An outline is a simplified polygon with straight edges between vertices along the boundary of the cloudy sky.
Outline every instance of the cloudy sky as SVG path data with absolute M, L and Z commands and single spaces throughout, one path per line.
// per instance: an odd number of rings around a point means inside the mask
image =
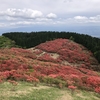
M 5 33 L 3 32 L 20 31 L 30 32 L 33 31 L 68 31 L 81 33 L 88 34 L 93 36 L 100 37 L 100 0 L 0 0 L 0 34 Z

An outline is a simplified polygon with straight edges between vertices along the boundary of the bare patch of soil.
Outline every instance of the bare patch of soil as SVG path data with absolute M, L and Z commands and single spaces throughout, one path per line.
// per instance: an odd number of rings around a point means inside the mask
M 57 59 L 59 56 L 59 54 L 55 53 L 51 53 L 51 55 L 50 55 L 53 59 Z

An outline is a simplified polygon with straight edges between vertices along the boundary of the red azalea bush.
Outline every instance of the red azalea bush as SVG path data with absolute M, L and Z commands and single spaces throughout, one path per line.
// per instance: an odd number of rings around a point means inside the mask
M 87 86 L 91 88 L 92 87 L 96 92 L 99 91 L 100 81 L 100 77 L 96 75 L 95 76 L 91 76 L 87 74 L 84 73 L 76 68 L 74 68 L 70 66 L 63 66 L 51 65 L 47 67 L 48 66 L 41 66 L 37 65 L 39 66 L 33 66 L 33 70 L 32 72 L 29 68 L 28 70 L 28 66 L 26 69 L 23 67 L 18 67 L 23 69 L 16 69 L 15 71 L 15 69 L 7 71 L 6 69 L 4 72 L 0 72 L 0 76 L 2 76 L 2 78 L 0 78 L 1 82 L 3 81 L 1 80 L 8 80 L 6 79 L 17 80 L 25 80 L 31 82 L 39 82 L 39 80 L 43 81 L 45 77 L 50 77 L 56 79 L 54 80 L 52 80 L 50 81 L 56 84 L 57 83 L 53 82 L 57 79 L 59 79 L 66 82 L 66 86 Z M 60 86 L 61 86 L 62 83 L 59 82 Z M 92 70 L 91 73 L 92 75 Z M 93 72 L 94 74 L 94 71 Z M 57 84 L 58 86 L 58 83 Z
M 50 56 L 50 55 L 46 53 L 42 55 L 43 56 L 38 57 L 38 60 L 44 61 L 48 61 L 49 62 L 50 61 L 51 62 L 55 60 L 51 57 Z
M 77 87 L 75 86 L 68 86 L 69 89 L 75 90 Z
M 4 82 L 2 81 L 12 80 L 8 82 L 18 81 L 22 81 L 22 80 L 34 83 L 34 82 L 38 83 L 39 81 L 44 82 L 49 82 L 50 84 L 54 84 L 60 87 L 61 88 L 64 86 L 66 86 L 71 89 L 73 89 L 84 87 L 92 88 L 95 92 L 100 93 L 100 78 L 95 71 L 89 70 L 93 67 L 91 67 L 91 62 L 90 57 L 91 53 L 87 52 L 86 53 L 86 49 L 71 41 L 66 39 L 56 39 L 58 40 L 51 41 L 40 45 L 36 47 L 38 50 L 38 51 L 30 52 L 30 51 L 17 48 L 8 49 L 2 50 L 0 50 L 0 83 Z M 51 54 L 47 53 L 48 52 L 58 53 L 59 57 L 56 59 L 55 59 L 49 55 Z M 62 62 L 65 61 L 66 61 L 70 63 L 73 63 L 73 65 L 63 65 Z M 83 49 L 84 51 L 84 52 L 82 51 Z M 45 62 L 45 63 L 43 62 L 44 60 Z
M 66 44 L 67 40 L 68 39 L 59 39 L 57 40 L 56 38 L 56 40 L 45 42 L 47 43 L 43 43 L 37 46 L 36 48 L 49 52 L 52 52 L 50 53 L 55 52 L 56 52 L 60 49 L 61 49 L 65 42 Z
M 88 86 L 92 87 L 93 88 L 99 87 L 100 85 L 100 77 L 96 76 L 90 76 L 86 79 L 88 80 L 86 81 Z
M 90 56 L 92 56 L 91 52 L 87 51 L 89 52 L 86 52 L 86 48 L 82 47 L 84 46 L 79 45 L 76 43 L 72 41 L 65 39 L 58 39 L 44 43 L 41 44 L 36 47 L 38 49 L 46 51 L 46 52 L 57 53 L 59 54 L 59 58 L 57 59 L 59 63 L 60 62 L 61 64 L 61 61 L 66 60 L 71 63 L 77 63 L 81 61 L 84 63 L 85 61 L 84 67 L 88 68 L 92 67 L 91 66 L 92 61 L 90 60 Z
M 96 87 L 95 89 L 95 93 L 96 92 L 100 94 L 100 87 Z
M 52 58 L 50 54 L 46 53 L 41 56 L 37 57 L 38 60 L 43 61 L 49 62 L 60 63 L 62 61 L 59 59 L 54 59 L 53 56 Z

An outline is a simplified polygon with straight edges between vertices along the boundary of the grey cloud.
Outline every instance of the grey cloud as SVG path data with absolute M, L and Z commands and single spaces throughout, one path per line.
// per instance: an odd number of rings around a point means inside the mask
M 50 14 L 44 15 L 41 11 L 30 9 L 20 9 L 10 8 L 4 11 L 0 11 L 0 20 L 4 20 L 5 19 L 10 21 L 11 20 L 15 21 L 13 20 L 19 20 L 24 19 L 29 20 L 34 19 L 32 20 L 37 20 L 44 21 L 42 20 L 46 21 L 50 19 L 54 19 L 57 18 L 57 15 L 53 13 L 48 13 Z

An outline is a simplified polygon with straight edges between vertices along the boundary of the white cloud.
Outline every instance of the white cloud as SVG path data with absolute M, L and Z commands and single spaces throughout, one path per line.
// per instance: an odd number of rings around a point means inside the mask
M 85 16 L 75 16 L 74 19 L 79 20 L 84 20 L 89 19 Z
M 28 19 L 34 18 L 32 19 L 42 17 L 43 15 L 41 11 L 29 9 L 17 9 L 13 8 L 15 9 L 8 9 L 5 11 L 0 11 L 0 16 L 6 16 L 16 18 L 16 17 L 21 18 L 30 18 Z
M 57 19 L 52 19 L 55 18 L 50 16 L 49 18 L 45 17 L 38 18 L 34 19 L 25 19 L 27 18 L 23 19 L 15 19 L 17 20 L 13 19 L 12 21 L 12 17 L 8 17 L 7 21 L 8 19 L 8 21 L 4 22 L 3 21 L 0 25 L 0 27 L 17 27 L 24 26 L 28 26 L 32 25 L 30 26 L 35 25 L 48 25 L 49 22 L 49 25 L 62 25 L 60 26 L 65 25 L 63 26 L 70 25 L 78 25 L 76 24 L 81 25 L 79 24 L 83 25 L 82 24 L 84 25 L 85 24 L 89 25 L 87 24 L 92 24 L 92 25 L 97 23 L 100 24 L 100 15 L 96 15 L 98 16 L 92 16 L 88 17 L 84 16 L 77 16 L 70 18 L 63 19 L 58 17 Z M 53 15 L 52 13 L 51 15 Z
M 90 17 L 91 20 L 100 20 L 100 15 L 96 15 L 98 16 Z
M 0 11 L 0 20 L 14 21 L 15 19 L 15 21 L 18 20 L 33 20 L 42 21 L 46 21 L 57 18 L 57 15 L 53 13 L 49 13 L 48 15 L 44 15 L 41 11 L 30 9 L 22 9 L 8 8 L 8 9 L 4 11 Z
M 26 27 L 30 25 L 40 25 L 56 25 L 54 26 L 60 25 L 58 26 L 63 25 L 64 27 L 67 25 L 78 25 L 83 24 L 81 25 L 87 24 L 94 25 L 100 25 L 100 5 L 100 0 L 0 0 L 0 23 L 1 21 L 0 27 L 11 27 L 11 29 L 14 25 L 15 27 L 19 26 L 23 26 L 25 25 Z
M 0 0 L 0 9 L 2 10 L 10 8 L 22 9 L 25 8 L 35 9 L 39 11 L 41 11 L 46 14 L 49 12 L 52 12 L 58 14 L 64 13 L 63 14 L 67 13 L 65 14 L 72 13 L 70 14 L 75 13 L 87 13 L 85 12 L 92 13 L 98 13 L 100 12 L 99 8 L 100 10 L 100 0 Z
M 98 24 L 99 23 L 100 25 L 100 15 L 95 15 L 97 16 L 92 16 L 88 17 L 84 16 L 76 16 L 72 18 L 67 19 L 67 21 L 75 23 L 80 23 L 84 24 L 85 23 L 89 24 L 89 23 L 93 24 L 97 23 Z
M 50 19 L 57 18 L 57 15 L 53 13 L 51 13 L 47 15 L 47 18 L 52 18 Z
M 44 21 L 45 22 L 52 21 L 52 19 L 43 17 L 44 18 L 37 18 L 36 21 L 41 21 L 39 22 Z
M 96 15 L 98 16 L 93 16 L 89 18 L 90 20 L 90 22 L 95 23 L 100 23 L 100 15 Z
M 48 26 L 52 27 L 52 26 L 56 27 L 57 26 L 61 27 L 61 26 L 66 28 L 66 26 L 73 26 L 77 25 L 81 26 L 86 25 L 93 25 L 100 26 L 100 0 L 0 0 L 0 31 L 4 29 L 4 31 L 7 29 L 11 28 L 12 29 L 18 27 L 24 27 L 22 26 L 28 27 L 32 26 L 32 27 L 36 25 L 37 27 L 40 26 L 40 27 L 44 26 Z M 45 27 L 44 29 L 46 29 Z M 48 29 L 50 29 L 49 27 Z
M 74 22 L 79 23 L 87 23 L 88 21 L 88 17 L 84 16 L 75 16 L 73 19 Z

